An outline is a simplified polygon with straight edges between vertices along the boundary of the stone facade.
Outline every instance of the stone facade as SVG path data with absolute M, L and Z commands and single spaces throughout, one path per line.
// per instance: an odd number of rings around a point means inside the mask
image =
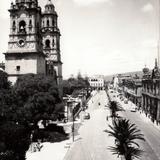
M 128 76 L 123 76 L 119 77 L 119 82 L 120 82 L 119 84 L 121 92 L 123 92 L 123 93 L 127 99 L 128 98 L 130 100 L 136 105 L 140 108 L 141 107 L 142 95 L 142 79 L 139 77 L 135 75 L 134 77 Z
M 143 87 L 142 94 L 143 98 L 142 103 L 142 108 L 145 113 L 150 117 L 152 121 L 155 121 L 160 122 L 160 79 L 143 79 L 142 84 L 143 82 Z
M 13 1 L 9 10 L 10 14 L 10 33 L 9 37 L 8 50 L 5 54 L 5 71 L 9 74 L 10 80 L 15 81 L 18 76 L 28 73 L 33 73 L 37 74 L 40 73 L 50 75 L 56 76 L 60 82 L 62 79 L 62 65 L 60 51 L 60 32 L 57 25 L 57 14 L 54 6 L 50 0 L 49 0 L 45 6 L 45 10 L 43 14 L 37 0 L 16 0 L 14 4 Z
M 145 112 L 146 116 L 150 117 L 153 122 L 156 121 L 158 123 L 160 123 L 160 71 L 157 64 L 157 61 L 156 61 L 154 69 L 153 68 L 152 73 L 148 71 L 150 70 L 145 68 L 145 70 L 142 82 L 143 89 L 142 90 L 142 110 Z
M 1 70 L 5 70 L 5 63 L 2 61 L 0 64 L 0 68 Z
M 122 82 L 123 84 L 123 90 L 125 97 L 132 101 L 132 102 L 140 108 L 141 107 L 142 95 L 142 79 L 137 77 L 127 77 L 126 79 L 124 78 Z
M 100 76 L 93 76 L 95 77 L 90 77 L 89 80 L 88 79 L 91 89 L 95 89 L 100 90 L 104 89 L 104 78 Z
M 55 71 L 58 79 L 58 82 L 61 83 L 62 79 L 62 66 L 60 50 L 60 37 L 61 35 L 58 27 L 57 20 L 58 16 L 55 10 L 55 8 L 51 1 L 49 0 L 46 6 L 45 5 L 45 10 L 43 14 L 42 13 L 41 27 L 42 37 L 43 49 L 43 53 L 47 56 L 46 58 L 47 62 L 46 66 L 47 68 L 46 70 L 47 74 L 51 74 L 50 73 L 51 68 L 54 68 Z

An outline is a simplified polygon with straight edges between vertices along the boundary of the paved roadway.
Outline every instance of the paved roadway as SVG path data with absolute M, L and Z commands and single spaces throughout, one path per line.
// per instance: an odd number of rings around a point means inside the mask
M 108 129 L 108 124 L 112 120 L 106 121 L 106 116 L 109 115 L 109 111 L 105 109 L 104 108 L 104 107 L 107 103 L 108 102 L 106 94 L 104 91 L 102 91 L 98 93 L 90 100 L 89 111 L 91 115 L 91 119 L 89 120 L 85 120 L 85 121 L 79 130 L 79 136 L 77 136 L 75 141 L 72 145 L 70 149 L 68 151 L 64 159 L 65 160 L 106 160 L 104 159 L 113 160 L 119 160 L 119 158 L 111 153 L 107 148 L 114 145 L 114 140 L 112 137 L 108 137 L 107 133 L 104 132 L 104 130 Z M 145 142 L 141 141 L 137 142 L 140 144 L 141 148 L 144 152 L 141 158 L 139 159 L 144 160 L 160 160 L 160 131 L 151 124 L 150 123 L 145 121 L 139 112 L 131 112 L 128 110 L 124 111 L 126 112 L 120 112 L 119 114 L 128 119 L 132 122 L 136 124 L 139 129 L 141 130 L 144 135 L 146 140 Z M 97 104 L 100 102 L 100 106 Z
M 108 114 L 107 110 L 104 109 L 104 107 L 107 103 L 107 97 L 104 91 L 97 93 L 91 100 L 90 100 L 88 112 L 90 112 L 91 117 L 90 120 L 85 120 L 83 124 L 79 130 L 79 135 L 76 139 L 74 143 L 72 145 L 65 157 L 64 160 L 103 160 L 107 159 L 110 160 L 118 160 L 117 156 L 113 156 L 111 152 L 107 149 L 109 147 L 107 146 L 112 146 L 114 142 L 113 143 L 114 139 L 112 137 L 108 137 L 107 135 L 108 134 L 103 131 L 106 130 L 106 129 L 108 125 L 106 121 L 106 115 Z M 100 105 L 97 104 L 100 102 Z
M 140 129 L 142 134 L 144 134 L 145 142 L 143 141 L 138 141 L 138 145 L 139 144 L 141 148 L 144 152 L 142 155 L 141 160 L 160 160 L 160 130 L 155 127 L 150 120 L 147 120 L 146 117 L 142 116 L 143 115 L 139 113 L 141 112 L 131 112 L 131 108 L 133 108 L 133 105 L 130 101 L 128 104 L 124 104 L 124 102 L 121 102 L 118 98 L 118 100 L 122 106 L 126 111 L 124 112 L 119 112 L 119 116 L 120 115 L 125 118 L 130 120 L 130 122 L 135 123 L 138 128 L 139 129 Z
M 150 122 L 145 119 L 143 119 L 144 117 L 138 112 L 132 112 L 128 110 L 124 111 L 126 112 L 121 113 L 122 116 L 128 119 L 133 123 L 141 130 L 142 134 L 144 134 L 145 142 L 141 141 L 138 142 L 144 152 L 141 158 L 141 160 L 160 160 L 160 130 L 159 130 Z

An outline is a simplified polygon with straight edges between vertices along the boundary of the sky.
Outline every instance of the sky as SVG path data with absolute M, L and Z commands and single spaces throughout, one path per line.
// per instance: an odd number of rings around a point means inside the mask
M 94 75 L 107 75 L 126 72 L 143 70 L 142 69 L 145 65 L 152 69 L 154 66 L 154 62 L 157 57 L 158 31 L 158 0 L 51 0 L 54 4 L 59 17 L 58 18 L 58 23 L 61 33 L 61 53 L 63 65 L 63 77 L 66 78 L 73 74 L 76 75 L 80 72 L 89 76 Z M 0 5 L 0 59 L 4 61 L 3 53 L 7 51 L 7 45 L 9 37 L 9 22 L 10 22 L 8 10 L 10 6 L 11 0 L 1 0 Z M 47 1 L 48 0 L 39 0 L 39 5 L 43 8 Z

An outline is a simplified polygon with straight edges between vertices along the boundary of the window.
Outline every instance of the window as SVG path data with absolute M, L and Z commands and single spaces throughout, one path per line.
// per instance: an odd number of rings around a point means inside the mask
M 52 26 L 54 26 L 54 20 L 52 20 Z
M 16 28 L 16 24 L 14 20 L 13 23 L 13 27 L 12 25 L 13 30 L 14 32 Z
M 26 22 L 22 20 L 21 22 L 20 20 L 19 27 L 19 31 L 22 32 L 26 32 Z
M 13 27 L 15 27 L 15 21 L 13 21 Z
M 45 48 L 50 48 L 50 40 L 48 38 L 45 42 Z
M 53 48 L 55 44 L 55 43 L 53 38 L 52 43 Z
M 29 20 L 29 29 L 31 32 L 32 28 L 32 20 Z
M 47 27 L 51 26 L 49 24 L 49 20 L 47 20 Z
M 16 66 L 16 71 L 20 71 L 20 66 Z
M 32 26 L 32 20 L 29 21 L 29 26 Z

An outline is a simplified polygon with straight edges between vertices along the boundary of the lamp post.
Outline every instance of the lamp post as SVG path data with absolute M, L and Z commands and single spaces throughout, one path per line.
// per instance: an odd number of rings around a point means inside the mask
M 68 107 L 68 112 L 70 109 L 70 111 L 71 115 L 70 119 L 71 118 L 70 120 L 73 122 L 72 124 L 71 131 L 72 129 L 71 133 L 72 131 L 72 138 L 74 143 L 74 103 L 76 101 L 72 100 L 68 100 L 67 102 L 68 106 L 69 107 L 71 108 L 69 109 Z
M 74 143 L 74 105 L 72 103 L 72 119 L 73 117 L 72 121 L 73 119 L 72 130 L 72 138 Z

